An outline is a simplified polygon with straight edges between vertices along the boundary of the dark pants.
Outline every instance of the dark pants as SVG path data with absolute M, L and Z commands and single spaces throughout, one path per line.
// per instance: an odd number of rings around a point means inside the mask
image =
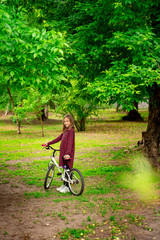
M 67 166 L 67 161 L 65 161 L 65 164 L 66 168 L 64 169 L 70 169 L 68 165 Z M 64 182 L 66 181 L 63 182 L 65 186 L 69 187 L 68 184 L 68 182 Z M 68 178 L 67 174 L 66 176 L 65 176 L 67 180 Z

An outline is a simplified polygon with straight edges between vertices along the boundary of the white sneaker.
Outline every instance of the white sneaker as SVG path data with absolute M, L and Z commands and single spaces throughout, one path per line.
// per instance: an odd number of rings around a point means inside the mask
M 61 192 L 64 187 L 65 189 L 65 185 L 62 185 L 62 186 L 56 189 L 56 190 Z
M 66 186 L 65 185 L 61 191 L 63 193 L 65 193 L 70 192 L 69 188 Z

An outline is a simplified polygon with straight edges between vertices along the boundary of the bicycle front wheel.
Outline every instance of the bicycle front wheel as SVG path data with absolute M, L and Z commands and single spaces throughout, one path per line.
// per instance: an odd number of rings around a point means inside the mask
M 71 169 L 69 174 L 70 174 L 71 181 L 68 182 L 69 188 L 71 192 L 73 195 L 77 195 L 77 196 L 82 194 L 84 190 L 84 179 L 81 173 L 78 169 L 74 168 L 72 169 Z
M 52 182 L 54 175 L 55 171 L 55 167 L 56 166 L 53 165 L 49 166 L 45 179 L 44 184 L 44 189 L 49 189 L 50 186 Z

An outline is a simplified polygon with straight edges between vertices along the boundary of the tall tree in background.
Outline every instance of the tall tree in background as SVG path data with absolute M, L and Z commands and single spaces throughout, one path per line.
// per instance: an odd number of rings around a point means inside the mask
M 64 60 L 63 55 L 63 51 L 66 46 L 61 33 L 57 33 L 53 30 L 47 32 L 44 27 L 41 31 L 37 28 L 30 26 L 26 20 L 25 13 L 20 9 L 15 9 L 13 5 L 9 7 L 2 3 L 0 6 L 0 61 L 1 66 L 0 77 L 1 82 L 0 89 L 2 96 L 5 88 L 8 93 L 12 103 L 18 128 L 18 133 L 20 133 L 20 122 L 25 117 L 23 105 L 23 100 L 31 97 L 30 93 L 30 89 L 35 89 L 35 91 L 39 96 L 40 99 L 47 95 L 48 99 L 45 101 L 49 101 L 54 90 L 56 92 L 65 81 L 64 72 L 66 72 L 66 68 L 62 62 Z M 46 103 L 43 102 L 43 105 L 39 108 L 43 108 Z M 18 96 L 15 98 L 12 96 Z M 40 113 L 41 109 L 39 109 Z
M 139 102 L 145 98 L 149 98 L 149 117 L 147 130 L 144 136 L 144 149 L 153 166 L 156 168 L 160 168 L 159 153 L 160 129 L 160 104 L 159 100 L 160 94 L 160 82 L 159 78 L 160 70 L 159 64 L 160 44 L 160 36 L 158 30 L 160 26 L 160 15 L 158 11 L 159 7 L 159 1 L 147 1 L 143 2 L 133 1 L 120 1 L 114 3 L 114 10 L 110 19 L 110 25 L 113 30 L 112 37 L 106 41 L 106 45 L 110 51 L 110 56 L 112 60 L 110 68 L 106 69 L 103 75 L 97 78 L 95 85 L 98 94 L 102 97 L 104 97 L 104 89 L 107 94 L 105 95 L 111 99 L 117 99 L 119 103 L 130 111 L 133 101 Z
M 151 0 L 142 1 L 134 0 L 122 0 L 114 1 L 109 0 L 89 1 L 54 1 L 56 12 L 55 10 L 52 18 L 58 22 L 57 26 L 67 31 L 69 39 L 75 52 L 73 59 L 78 67 L 81 74 L 91 83 L 90 88 L 94 96 L 102 100 L 107 98 L 111 101 L 116 101 L 128 110 L 133 109 L 133 102 L 143 101 L 144 98 L 149 98 L 149 120 L 144 142 L 145 150 L 153 166 L 157 168 L 160 166 L 159 157 L 160 121 L 159 89 L 160 87 L 159 75 L 160 71 L 159 63 L 160 43 L 160 34 L 158 30 L 160 26 L 160 11 L 159 13 L 160 4 L 158 0 L 153 1 Z
M 66 90 L 61 92 L 60 97 L 58 94 L 57 99 L 57 106 L 56 110 L 64 115 L 64 113 L 68 113 L 69 112 L 74 118 L 75 125 L 78 131 L 85 131 L 86 129 L 86 124 L 87 118 L 88 118 L 97 111 L 97 106 L 99 105 L 99 101 L 98 101 L 94 98 L 92 98 L 92 96 L 89 92 L 87 87 L 89 83 L 88 83 L 87 79 L 84 78 L 80 76 L 75 79 L 70 79 L 70 84 Z M 72 74 L 71 77 L 73 78 Z

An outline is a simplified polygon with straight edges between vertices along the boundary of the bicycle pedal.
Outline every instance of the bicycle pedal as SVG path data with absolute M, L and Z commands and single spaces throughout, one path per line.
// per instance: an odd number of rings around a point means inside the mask
M 63 174 L 60 172 L 57 173 L 58 177 L 59 176 Z

